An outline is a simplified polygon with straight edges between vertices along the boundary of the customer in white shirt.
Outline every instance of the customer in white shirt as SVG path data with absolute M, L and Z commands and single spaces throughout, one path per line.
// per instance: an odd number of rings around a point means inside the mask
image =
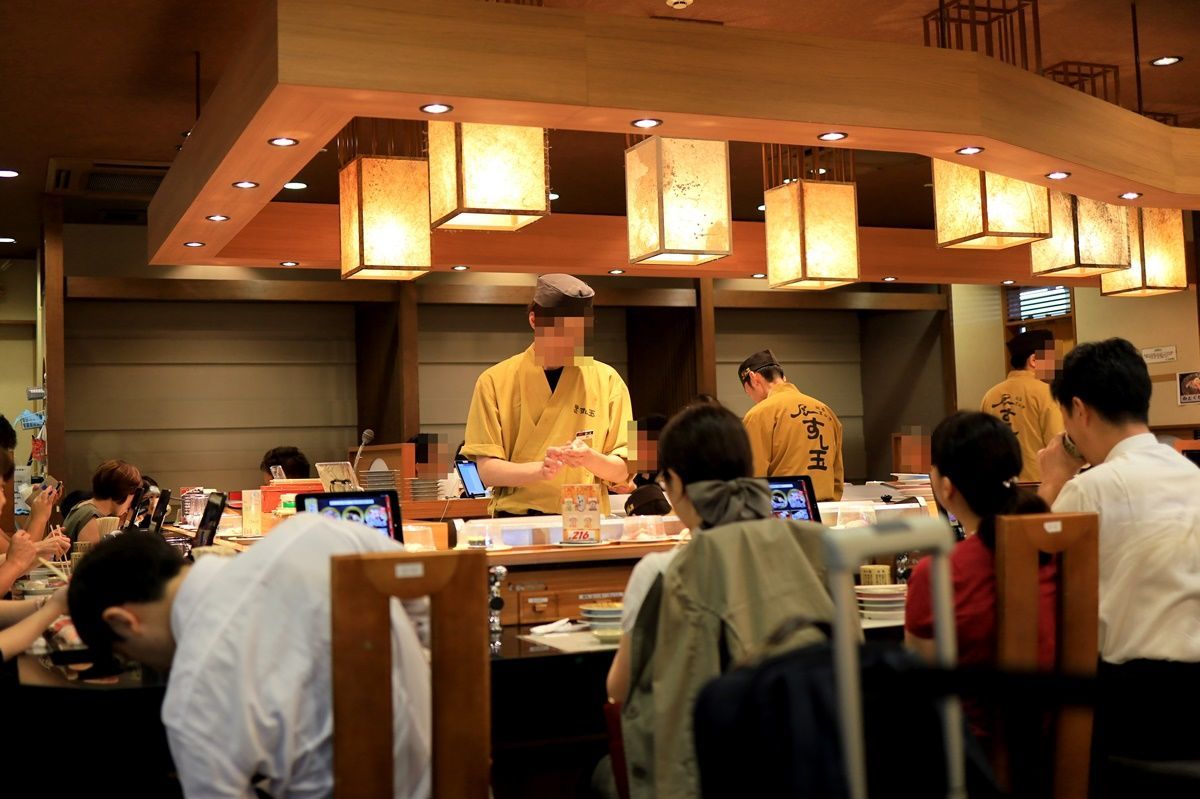
M 1195 684 L 1200 681 L 1200 469 L 1170 447 L 1158 442 L 1147 426 L 1152 383 L 1140 352 L 1128 340 L 1114 339 L 1080 345 L 1068 355 L 1052 386 L 1053 396 L 1062 408 L 1065 430 L 1083 458 L 1069 454 L 1060 435 L 1040 454 L 1043 482 L 1039 491 L 1056 512 L 1095 512 L 1099 514 L 1099 636 L 1102 688 L 1098 733 L 1108 738 L 1109 752 L 1144 759 L 1200 759 L 1200 738 L 1193 723 L 1200 708 Z M 1179 682 L 1190 684 L 1180 697 Z M 1093 467 L 1080 473 L 1085 461 Z
M 332 794 L 332 709 L 330 636 L 330 560 L 333 555 L 394 551 L 398 545 L 366 527 L 303 513 L 275 529 L 266 539 L 234 558 L 207 557 L 190 566 L 160 537 L 132 532 L 100 543 L 80 562 L 69 590 L 69 606 L 78 631 L 90 648 L 117 653 L 171 673 L 161 715 L 186 797 L 255 797 L 256 788 L 274 797 L 324 797 Z M 394 722 L 394 797 L 430 796 L 431 721 L 429 668 L 412 625 L 398 602 L 393 601 L 391 698 Z

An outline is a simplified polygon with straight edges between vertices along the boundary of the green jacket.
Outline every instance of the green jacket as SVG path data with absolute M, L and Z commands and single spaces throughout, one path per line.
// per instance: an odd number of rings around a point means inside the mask
M 622 726 L 632 799 L 681 799 L 700 796 L 693 740 L 693 706 L 703 684 L 756 653 L 783 622 L 799 617 L 814 621 L 833 622 L 834 608 L 826 588 L 821 525 L 771 519 L 732 523 L 701 532 L 672 562 L 647 596 L 631 634 L 631 688 L 622 710 Z M 809 627 L 788 641 L 793 647 L 818 642 L 823 635 Z

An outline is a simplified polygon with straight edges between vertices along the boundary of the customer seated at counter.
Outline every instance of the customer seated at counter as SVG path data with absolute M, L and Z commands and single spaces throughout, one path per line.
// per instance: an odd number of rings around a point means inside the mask
M 1022 471 L 1022 451 L 1016 435 L 1001 419 L 979 412 L 959 412 L 945 419 L 934 430 L 931 441 L 931 482 L 938 504 L 960 521 L 968 537 L 955 546 L 950 556 L 954 595 L 958 664 L 965 666 L 994 666 L 996 661 L 997 607 L 995 561 L 996 515 L 1046 512 L 1047 506 L 1040 497 L 1017 486 L 1017 477 Z M 910 577 L 905 614 L 905 643 L 932 663 L 934 659 L 934 625 L 930 585 L 929 558 L 919 562 Z M 1055 663 L 1056 609 L 1055 566 L 1049 560 L 1040 568 L 1039 664 L 1048 671 Z M 967 699 L 963 707 L 973 732 L 986 746 L 995 728 L 988 708 Z
M 1068 354 L 1050 389 L 1062 410 L 1065 431 L 1082 457 L 1073 457 L 1059 436 L 1041 453 L 1042 484 L 1039 490 L 1057 512 L 1096 512 L 1099 516 L 1099 629 L 1101 701 L 1096 716 L 1096 744 L 1104 754 L 1159 760 L 1200 760 L 1200 693 L 1195 689 L 1200 680 L 1200 470 L 1170 446 L 1159 443 L 1148 427 L 1152 382 L 1140 351 L 1126 340 L 1115 338 L 1081 345 Z
M 660 481 L 677 514 L 693 532 L 692 543 L 670 552 L 645 557 L 635 568 L 625 593 L 624 633 L 608 679 L 609 695 L 624 702 L 622 724 L 632 797 L 695 797 L 699 790 L 692 730 L 692 708 L 702 685 L 757 650 L 777 628 L 797 616 L 816 621 L 832 621 L 833 608 L 821 576 L 821 528 L 815 524 L 774 519 L 766 481 L 754 478 L 750 443 L 740 419 L 722 406 L 702 404 L 688 407 L 671 420 L 662 433 L 659 449 Z M 788 641 L 797 645 L 819 641 L 820 634 L 809 628 Z
M 121 460 L 107 460 L 98 467 L 92 478 L 92 497 L 75 505 L 68 516 L 64 519 L 63 532 L 73 542 L 97 542 L 100 538 L 100 528 L 99 519 L 105 517 L 120 517 L 129 512 L 134 494 L 142 487 L 143 477 L 138 467 Z
M 129 533 L 101 541 L 78 565 L 68 592 L 71 615 L 84 642 L 98 653 L 112 652 L 171 673 L 161 714 L 185 796 L 254 797 L 256 789 L 272 797 L 332 795 L 332 715 L 329 559 L 335 555 L 399 551 L 401 546 L 364 526 L 304 513 L 277 526 L 270 536 L 235 558 L 207 557 L 189 566 L 170 545 L 157 536 Z M 429 667 L 408 615 L 394 602 L 392 620 L 394 785 L 395 797 L 428 797 L 431 790 L 431 692 Z
M 66 591 L 63 589 L 51 595 L 29 600 L 0 600 L 0 660 L 6 661 L 28 649 L 49 625 L 59 616 L 66 612 Z M 70 546 L 64 537 L 56 533 L 35 543 L 27 532 L 18 532 L 13 535 L 0 568 L 0 594 L 7 594 L 16 580 L 27 574 L 36 563 L 39 556 L 48 558 L 63 554 Z M 0 449 L 0 513 L 4 509 L 15 470 L 11 450 Z M 50 497 L 55 491 L 48 491 L 45 495 Z
M 264 454 L 259 467 L 263 475 L 264 484 L 269 484 L 272 478 L 271 471 L 271 466 L 279 466 L 287 479 L 310 479 L 312 475 L 311 465 L 308 459 L 297 447 L 291 446 L 275 447 Z

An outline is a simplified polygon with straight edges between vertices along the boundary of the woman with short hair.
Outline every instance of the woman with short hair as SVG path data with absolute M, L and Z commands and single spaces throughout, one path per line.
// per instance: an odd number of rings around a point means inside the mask
M 104 462 L 97 469 L 92 480 L 92 497 L 77 504 L 64 521 L 64 533 L 73 542 L 97 542 L 100 537 L 99 519 L 103 517 L 120 517 L 129 511 L 133 496 L 142 487 L 143 477 L 138 467 L 120 460 L 113 459 Z

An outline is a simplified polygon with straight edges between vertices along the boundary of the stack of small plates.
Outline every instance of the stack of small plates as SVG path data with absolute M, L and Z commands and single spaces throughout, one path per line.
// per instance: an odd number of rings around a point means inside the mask
M 410 488 L 412 500 L 416 501 L 437 500 L 439 497 L 439 487 L 437 479 L 423 478 L 409 478 L 408 483 Z
M 907 584 L 896 584 L 892 585 L 877 585 L 857 586 L 856 591 L 860 614 L 863 619 L 885 621 L 903 621 L 907 589 Z
M 397 488 L 397 472 L 389 470 L 373 470 L 360 473 L 360 483 L 363 489 L 368 491 L 375 490 L 393 490 Z
M 600 601 L 581 605 L 580 612 L 583 621 L 587 622 L 591 631 L 600 640 L 606 642 L 619 640 L 621 633 L 622 603 L 610 601 Z

